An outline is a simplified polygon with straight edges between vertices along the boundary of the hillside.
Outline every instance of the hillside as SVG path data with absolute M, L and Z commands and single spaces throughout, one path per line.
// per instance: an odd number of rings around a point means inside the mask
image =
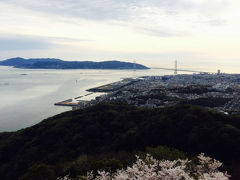
M 37 59 L 26 59 L 18 57 L 16 58 L 9 59 L 2 61 L 0 61 L 0 66 L 12 66 L 16 68 L 20 68 L 39 69 L 135 69 L 133 68 L 140 69 L 148 69 L 147 67 L 140 64 L 136 64 L 128 62 L 114 61 L 93 62 L 91 61 L 65 61 L 58 59 L 43 58 Z
M 123 152 L 130 153 L 138 151 L 144 151 L 148 147 L 155 147 L 161 145 L 176 148 L 191 155 L 195 155 L 201 152 L 205 152 L 206 154 L 224 162 L 227 166 L 236 167 L 240 159 L 240 117 L 226 116 L 222 114 L 195 106 L 187 105 L 182 105 L 161 109 L 141 109 L 131 106 L 123 104 L 100 104 L 95 106 L 80 110 L 63 113 L 45 120 L 36 125 L 16 132 L 0 134 L 0 175 L 1 179 L 12 180 L 19 178 L 33 169 L 40 164 L 45 167 L 49 167 L 53 168 L 55 172 L 64 173 L 71 162 L 83 154 L 94 155 Z

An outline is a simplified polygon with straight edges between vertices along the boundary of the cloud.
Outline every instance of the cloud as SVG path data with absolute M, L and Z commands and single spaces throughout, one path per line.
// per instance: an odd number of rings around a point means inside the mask
M 48 49 L 52 47 L 52 43 L 48 42 L 48 41 L 37 38 L 31 38 L 22 36 L 20 37 L 0 37 L 0 51 L 9 51 L 26 50 L 31 50 L 44 49 Z
M 220 26 L 226 24 L 226 21 L 222 19 L 214 19 L 207 21 L 208 24 L 212 26 Z
M 64 15 L 68 15 L 74 17 L 87 19 L 98 20 L 103 20 L 116 19 L 120 20 L 127 18 L 128 11 L 127 11 L 129 3 L 125 2 L 120 2 L 112 0 L 90 0 L 92 1 L 86 0 L 50 0 L 52 1 L 46 0 L 35 1 L 25 0 L 9 0 L 8 2 L 14 5 L 24 7 L 35 11 L 51 13 Z
M 139 27 L 141 28 L 136 28 L 137 31 L 153 36 L 168 38 L 173 37 L 179 37 L 188 36 L 189 34 L 190 33 L 178 31 L 173 31 L 169 29 L 164 28 L 164 27 L 153 28 L 149 28 Z
M 138 32 L 152 36 L 167 37 L 171 38 L 172 37 L 183 36 L 187 34 L 191 31 L 195 31 L 196 28 L 192 28 L 198 23 L 195 22 L 208 22 L 204 25 L 209 26 L 225 25 L 224 23 L 216 20 L 221 19 L 220 14 L 227 5 L 225 0 L 146 0 L 90 0 L 41 0 L 37 1 L 27 0 L 7 0 L 4 2 L 13 6 L 24 8 L 35 13 L 40 13 L 44 16 L 50 16 L 48 17 L 56 16 L 65 18 L 70 24 L 71 18 L 82 19 L 106 23 L 118 22 L 124 26 L 128 26 L 133 29 L 138 31 Z
M 52 13 L 63 14 L 81 18 L 96 20 L 127 20 L 131 19 L 134 14 L 135 9 L 153 8 L 157 8 L 165 11 L 165 14 L 171 15 L 175 15 L 183 11 L 188 12 L 195 12 L 207 15 L 221 11 L 226 5 L 226 1 L 220 0 L 164 0 L 108 0 L 52 0 L 51 1 L 47 0 L 31 1 L 33 0 L 8 0 L 4 1 L 17 6 L 19 6 L 37 11 Z
M 0 51 L 29 50 L 44 50 L 49 49 L 60 46 L 73 43 L 86 42 L 93 42 L 93 40 L 83 39 L 75 38 L 47 36 L 39 36 L 27 35 L 7 34 L 0 34 Z
M 112 53 L 110 57 L 120 57 L 123 52 L 142 53 L 147 53 L 146 57 L 142 54 L 136 58 L 148 59 L 148 57 L 153 57 L 159 58 L 158 53 L 173 51 L 198 51 L 211 57 L 239 57 L 238 49 L 239 45 L 238 31 L 240 24 L 237 20 L 239 16 L 239 8 L 240 2 L 236 0 L 231 1 L 221 0 L 120 0 L 40 0 L 36 1 L 30 0 L 5 0 L 0 2 L 0 50 L 8 50 L 19 49 L 18 53 L 36 55 L 61 56 L 75 58 L 81 57 L 83 59 L 92 57 L 104 59 L 109 57 L 108 55 Z M 4 33 L 18 34 L 19 36 L 1 36 Z M 17 52 L 8 51 L 10 53 L 5 52 L 0 53 L 9 56 Z M 27 49 L 33 51 L 21 51 L 21 49 Z M 165 55 L 171 57 L 172 53 Z M 107 51 L 104 55 L 100 53 Z
M 223 26 L 228 24 L 226 20 L 220 18 L 218 19 L 207 19 L 199 21 L 197 21 L 195 22 L 201 26 L 205 26 L 206 25 L 212 27 L 218 27 Z

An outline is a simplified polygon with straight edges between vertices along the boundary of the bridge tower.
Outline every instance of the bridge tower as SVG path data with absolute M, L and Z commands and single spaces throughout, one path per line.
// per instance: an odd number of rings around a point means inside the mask
M 177 60 L 175 60 L 175 65 L 174 72 L 175 76 L 177 73 Z

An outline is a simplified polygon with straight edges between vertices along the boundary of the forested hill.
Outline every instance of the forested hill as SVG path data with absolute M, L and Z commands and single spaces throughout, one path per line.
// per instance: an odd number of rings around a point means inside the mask
M 235 117 L 227 116 L 195 106 L 185 105 L 160 109 L 142 109 L 123 104 L 101 104 L 81 110 L 66 112 L 47 119 L 36 125 L 16 132 L 7 133 L 0 133 L 0 175 L 1 179 L 13 180 L 17 179 L 30 171 L 40 163 L 53 168 L 55 172 L 62 173 L 69 167 L 69 163 L 78 157 L 83 154 L 101 154 L 120 151 L 129 152 L 136 150 L 140 150 L 144 151 L 147 146 L 154 147 L 161 145 L 177 148 L 183 151 L 193 155 L 203 152 L 227 164 L 231 164 L 240 160 L 240 117 Z
M 105 61 L 101 62 L 85 61 L 65 61 L 58 59 L 43 58 L 37 59 L 26 59 L 18 57 L 16 58 L 9 59 L 2 61 L 0 61 L 0 66 L 12 66 L 16 68 L 20 68 L 41 69 L 148 69 L 148 67 L 138 64 L 128 62 L 114 61 Z

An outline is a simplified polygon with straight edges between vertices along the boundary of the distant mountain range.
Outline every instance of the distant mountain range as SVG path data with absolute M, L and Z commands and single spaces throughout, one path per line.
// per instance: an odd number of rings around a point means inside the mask
M 16 58 L 7 59 L 7 60 L 0 61 L 0 66 L 12 66 L 16 68 L 38 69 L 150 69 L 144 65 L 127 62 L 115 61 L 105 61 L 101 62 L 85 61 L 64 61 L 60 59 L 44 58 L 25 59 L 20 57 L 16 57 Z

